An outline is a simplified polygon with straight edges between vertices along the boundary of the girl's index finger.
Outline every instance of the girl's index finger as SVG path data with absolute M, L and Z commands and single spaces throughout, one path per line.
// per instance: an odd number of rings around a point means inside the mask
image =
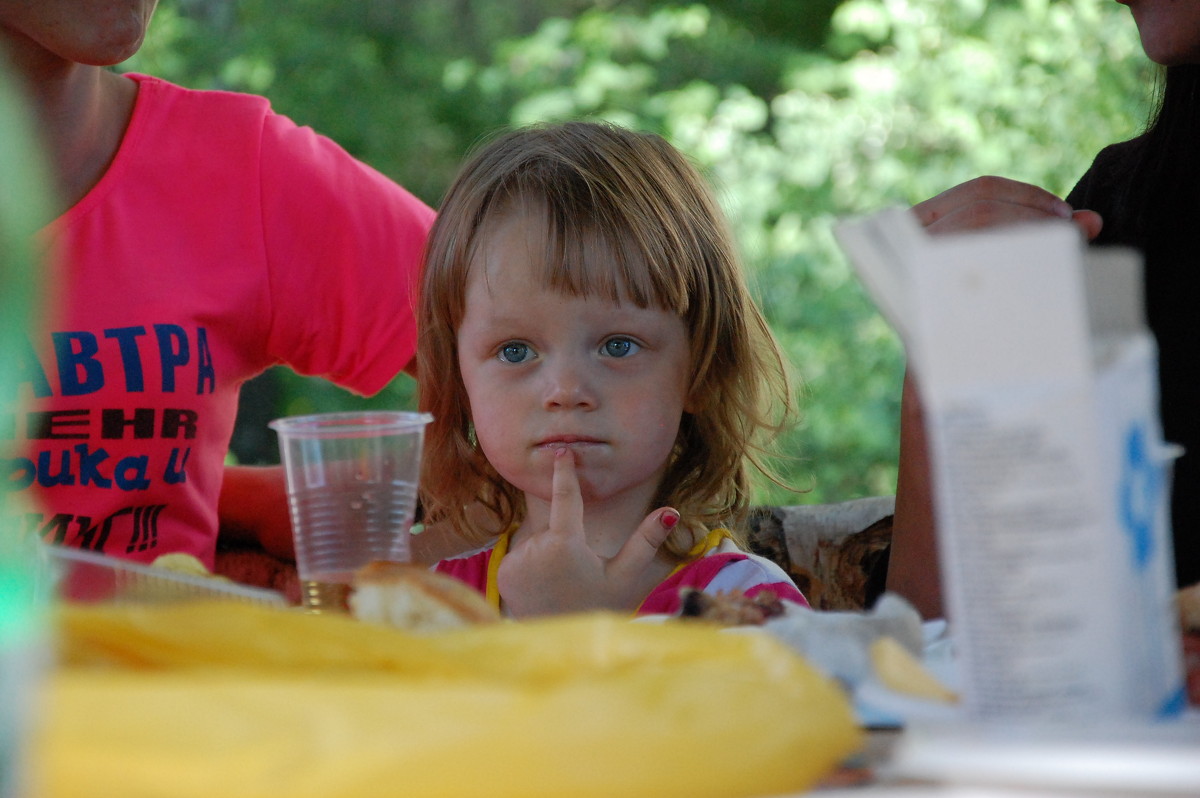
M 569 536 L 576 533 L 582 536 L 583 522 L 583 504 L 581 491 L 576 472 L 574 454 L 569 448 L 564 447 L 555 451 L 554 456 L 551 497 L 549 515 L 549 525 L 551 532 Z

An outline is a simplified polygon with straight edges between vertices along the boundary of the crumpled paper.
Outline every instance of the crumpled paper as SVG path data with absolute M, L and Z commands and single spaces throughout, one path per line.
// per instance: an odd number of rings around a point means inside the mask
M 911 604 L 897 594 L 885 592 L 868 612 L 817 611 L 795 604 L 787 604 L 785 614 L 767 621 L 764 629 L 791 647 L 824 673 L 843 682 L 849 689 L 854 689 L 873 675 L 871 644 L 882 636 L 892 637 L 915 657 L 921 658 L 923 646 L 922 620 L 919 614 Z
M 952 643 L 947 633 L 945 620 L 923 621 L 911 604 L 897 594 L 885 593 L 870 611 L 862 612 L 819 612 L 788 602 L 784 615 L 769 620 L 761 629 L 790 647 L 821 672 L 838 681 L 851 696 L 859 723 L 866 727 L 899 727 L 913 721 L 940 721 L 958 719 L 962 707 L 953 696 L 959 684 Z M 881 663 L 872 651 L 880 643 L 890 637 L 942 690 L 943 696 L 936 699 L 916 688 L 925 686 L 914 682 L 901 691 L 894 683 L 897 673 L 883 674 L 878 672 Z

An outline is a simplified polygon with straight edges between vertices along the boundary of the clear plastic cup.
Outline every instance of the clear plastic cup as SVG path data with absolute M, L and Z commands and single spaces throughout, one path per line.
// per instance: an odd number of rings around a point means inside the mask
M 408 561 L 410 557 L 409 537 L 414 515 L 424 428 L 433 417 L 419 412 L 364 411 L 289 417 L 271 421 L 269 426 L 277 432 L 286 475 L 299 578 L 303 585 L 303 606 L 310 612 L 344 612 L 354 572 L 375 560 Z

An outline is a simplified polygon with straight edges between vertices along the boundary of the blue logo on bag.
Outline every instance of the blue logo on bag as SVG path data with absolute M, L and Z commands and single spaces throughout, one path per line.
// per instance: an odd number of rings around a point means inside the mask
M 1125 456 L 1122 465 L 1120 496 L 1120 516 L 1132 547 L 1133 562 L 1138 569 L 1145 568 L 1153 553 L 1154 541 L 1154 529 L 1163 481 L 1161 464 L 1149 454 L 1145 431 L 1140 425 L 1133 425 L 1126 435 Z

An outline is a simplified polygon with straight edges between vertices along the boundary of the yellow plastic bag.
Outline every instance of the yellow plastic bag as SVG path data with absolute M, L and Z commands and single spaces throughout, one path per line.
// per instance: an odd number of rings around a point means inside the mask
M 338 617 L 312 616 L 245 605 L 192 604 L 169 607 L 66 608 L 60 613 L 63 667 L 49 680 L 33 763 L 34 794 L 51 798 L 150 798 L 341 798 L 384 796 L 758 796 L 800 791 L 812 786 L 858 746 L 861 737 L 845 696 L 789 649 L 763 634 L 726 633 L 695 623 L 642 624 L 604 613 L 481 627 L 433 636 L 415 636 Z

